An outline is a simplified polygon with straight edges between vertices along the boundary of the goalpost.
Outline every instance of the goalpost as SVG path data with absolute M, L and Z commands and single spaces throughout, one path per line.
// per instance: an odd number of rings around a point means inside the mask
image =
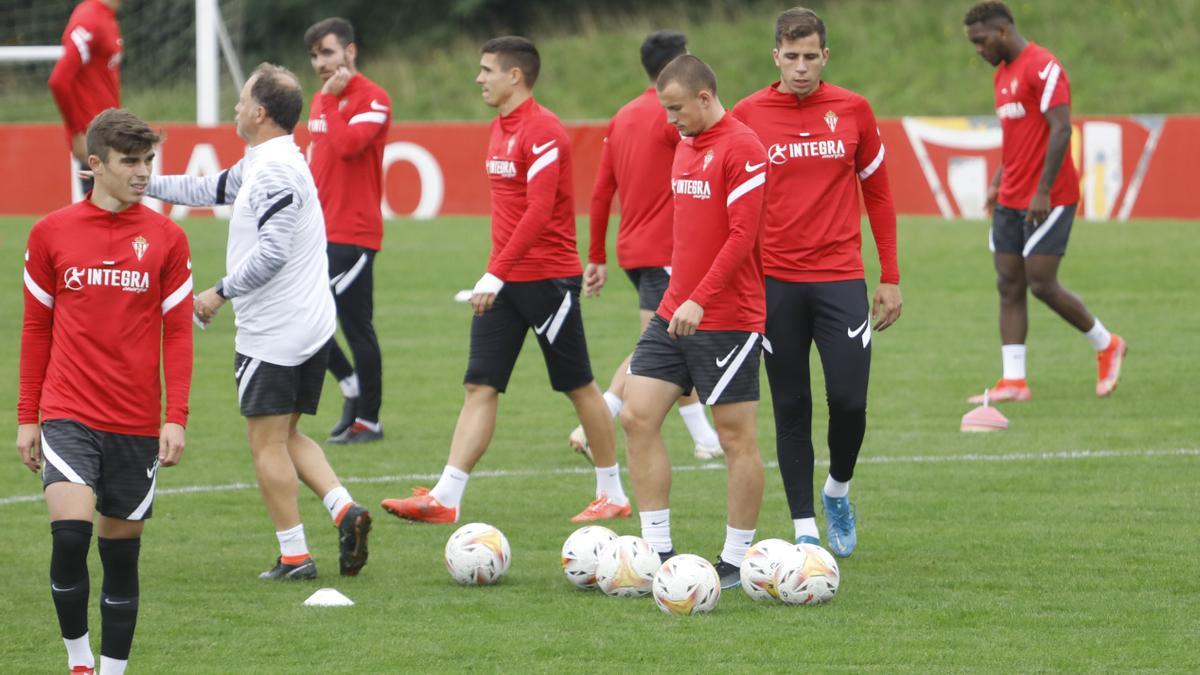
M 168 33 L 181 32 L 194 26 L 195 120 L 199 126 L 215 126 L 220 120 L 221 63 L 225 65 L 236 91 L 240 91 L 245 80 L 237 50 L 222 13 L 221 0 L 193 0 L 190 7 L 177 0 L 152 0 L 139 5 L 144 17 L 120 15 L 123 35 L 128 35 L 148 23 L 148 28 Z M 75 3 L 58 3 L 62 7 L 48 7 L 54 3 L 29 2 L 27 7 L 9 9 L 0 18 L 11 33 L 0 40 L 10 46 L 0 46 L 0 92 L 14 108 L 26 105 L 44 111 L 51 100 L 44 82 L 55 62 L 63 55 L 64 49 L 60 44 L 46 44 L 61 34 L 69 11 Z M 27 37 L 47 42 L 41 44 L 18 44 Z M 241 10 L 239 0 L 226 0 L 225 5 Z M 151 72 L 148 79 L 161 79 L 161 75 Z

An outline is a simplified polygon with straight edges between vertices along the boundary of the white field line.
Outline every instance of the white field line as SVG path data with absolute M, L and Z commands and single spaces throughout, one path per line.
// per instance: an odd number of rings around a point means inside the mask
M 1014 453 L 993 455 L 974 453 L 947 455 L 868 456 L 859 458 L 858 464 L 974 463 L 1077 460 L 1135 457 L 1140 458 L 1161 457 L 1200 456 L 1200 448 L 1181 448 L 1170 450 L 1117 451 L 1113 450 L 1084 450 L 1038 453 Z M 593 474 L 591 466 L 555 469 L 481 470 L 471 473 L 472 479 L 491 478 L 536 477 Z M 256 484 L 243 482 L 171 487 L 157 490 L 156 496 L 223 492 L 256 489 Z M 344 484 L 400 483 L 415 481 L 436 481 L 441 473 L 430 473 L 342 478 Z M 724 462 L 710 462 L 706 464 L 674 466 L 673 472 L 707 471 L 724 469 Z M 43 500 L 42 494 L 12 496 L 0 498 L 0 507 Z M 828 460 L 816 460 L 816 466 L 828 466 Z M 766 462 L 766 468 L 777 468 L 777 462 Z

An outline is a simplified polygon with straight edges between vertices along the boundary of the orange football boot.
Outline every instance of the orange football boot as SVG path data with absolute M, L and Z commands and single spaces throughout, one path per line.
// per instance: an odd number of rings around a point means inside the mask
M 1110 344 L 1106 349 L 1098 353 L 1097 357 L 1098 363 L 1098 378 L 1096 388 L 1096 395 L 1103 398 L 1116 389 L 1122 366 L 1128 347 L 1127 342 L 1117 334 L 1112 334 Z
M 401 499 L 383 499 L 381 505 L 386 511 L 398 517 L 414 521 L 430 523 L 454 523 L 458 521 L 459 513 L 457 508 L 444 506 L 431 495 L 428 488 L 421 486 L 413 487 L 413 497 Z
M 1005 379 L 1001 378 L 992 388 L 987 391 L 987 403 L 994 403 L 1012 401 L 1028 401 L 1032 398 L 1030 390 L 1025 379 Z M 978 404 L 984 403 L 985 395 L 980 393 L 967 399 L 969 403 Z
M 627 501 L 625 505 L 617 505 L 611 502 L 604 493 L 592 502 L 581 512 L 572 518 L 570 522 L 580 523 L 619 518 L 629 518 L 632 512 L 631 503 Z

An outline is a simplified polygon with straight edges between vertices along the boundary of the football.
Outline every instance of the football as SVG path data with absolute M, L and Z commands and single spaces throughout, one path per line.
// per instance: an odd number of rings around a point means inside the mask
M 619 536 L 607 527 L 592 525 L 579 528 L 567 538 L 562 547 L 561 554 L 562 567 L 568 581 L 580 589 L 593 589 L 597 587 L 596 575 L 600 553 L 604 546 Z
M 721 591 L 719 577 L 713 565 L 699 556 L 691 554 L 681 554 L 673 557 L 662 564 L 654 577 L 652 591 L 656 604 L 666 614 L 684 615 L 711 612 L 717 606 Z
M 747 552 L 740 568 L 741 585 L 746 594 L 757 601 L 778 599 L 774 578 L 775 569 L 784 555 L 795 550 L 795 545 L 783 539 L 773 538 L 757 542 Z
M 607 596 L 634 597 L 647 595 L 651 590 L 655 574 L 661 564 L 660 555 L 643 539 L 636 536 L 625 535 L 617 538 L 605 545 L 600 551 L 596 574 L 597 585 Z
M 774 580 L 779 599 L 788 604 L 797 605 L 821 604 L 832 599 L 837 592 L 840 584 L 840 574 L 838 566 L 832 555 L 822 547 L 811 544 L 802 544 L 782 557 L 775 571 Z
M 511 552 L 508 540 L 500 530 L 485 523 L 469 523 L 459 528 L 452 534 L 447 542 L 444 553 L 444 562 L 449 573 L 454 580 L 463 585 L 488 585 L 498 583 L 508 571 L 511 561 Z

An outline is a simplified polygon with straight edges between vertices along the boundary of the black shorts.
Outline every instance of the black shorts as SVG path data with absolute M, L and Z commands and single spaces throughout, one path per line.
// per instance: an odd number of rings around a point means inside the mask
M 41 429 L 42 452 L 46 461 L 43 470 L 43 485 L 66 481 L 91 487 L 96 495 L 96 510 L 108 517 L 129 520 L 143 520 L 151 517 L 157 476 L 159 441 L 157 437 L 120 434 L 96 430 L 73 420 L 57 419 L 44 422 Z
M 240 412 L 246 417 L 277 415 L 300 413 L 312 415 L 317 412 L 331 345 L 327 343 L 305 362 L 297 366 L 284 366 L 273 364 L 235 352 L 234 366 Z
M 994 208 L 989 247 L 993 253 L 1004 253 L 1028 257 L 1032 255 L 1052 255 L 1061 256 L 1065 254 L 1077 206 L 1073 204 L 1053 207 L 1046 220 L 1039 224 L 1026 221 L 1027 210 L 1013 209 L 999 205 Z
M 630 374 L 663 380 L 677 384 L 687 393 L 694 386 L 702 403 L 709 406 L 730 403 L 759 400 L 759 365 L 762 341 L 760 334 L 746 331 L 699 331 L 693 335 L 672 339 L 667 332 L 668 322 L 656 314 L 637 343 L 630 365 Z
M 644 267 L 624 270 L 638 292 L 639 308 L 643 310 L 654 311 L 658 308 L 668 287 L 670 279 L 670 272 L 668 267 Z
M 593 381 L 579 302 L 581 276 L 525 282 L 509 282 L 504 285 L 491 308 L 481 316 L 474 316 L 471 327 L 469 361 L 463 384 L 488 385 L 504 393 L 529 329 L 533 328 L 544 358 L 552 387 L 556 391 L 569 392 Z

